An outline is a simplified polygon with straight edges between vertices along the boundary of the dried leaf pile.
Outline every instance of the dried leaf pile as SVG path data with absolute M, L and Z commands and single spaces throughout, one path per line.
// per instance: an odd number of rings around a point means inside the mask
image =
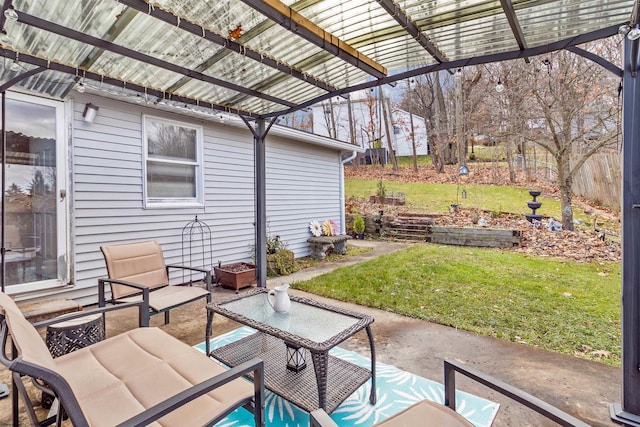
M 522 230 L 522 244 L 513 250 L 536 256 L 566 258 L 581 262 L 621 261 L 620 230 L 613 230 L 613 234 L 602 235 L 595 232 L 592 226 L 576 226 L 575 231 L 549 231 L 544 220 L 538 229 L 520 215 L 503 214 L 498 216 L 475 209 L 462 209 L 457 212 L 434 217 L 436 224 L 443 226 L 478 227 L 478 221 L 486 223 L 485 227 Z M 432 183 L 448 183 L 455 184 L 457 180 L 457 166 L 446 166 L 445 173 L 437 174 L 431 165 L 420 165 L 417 173 L 410 167 L 402 167 L 398 172 L 388 167 L 373 166 L 361 167 L 345 167 L 345 177 L 372 180 Z M 560 194 L 558 188 L 549 183 L 539 180 L 528 180 L 524 173 L 516 171 L 516 184 L 509 183 L 509 169 L 489 164 L 474 164 L 473 171 L 468 178 L 468 183 L 478 185 L 514 185 L 528 188 L 532 185 L 542 190 L 546 196 L 558 198 Z M 598 206 L 594 206 L 591 202 L 575 197 L 573 202 L 583 209 L 614 220 L 619 220 L 619 214 Z M 380 206 L 362 200 L 350 199 L 346 210 L 357 211 L 365 215 L 375 215 Z M 393 206 L 385 205 L 385 216 L 394 215 L 398 212 L 411 210 L 405 206 Z

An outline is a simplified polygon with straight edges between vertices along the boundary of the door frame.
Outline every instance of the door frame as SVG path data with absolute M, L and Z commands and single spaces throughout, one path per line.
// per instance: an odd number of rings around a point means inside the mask
M 57 275 L 56 279 L 50 279 L 33 282 L 21 283 L 6 286 L 5 291 L 12 295 L 43 291 L 68 285 L 70 275 L 70 267 L 69 234 L 70 226 L 67 213 L 70 193 L 68 186 L 68 135 L 67 116 L 68 106 L 66 102 L 23 93 L 6 91 L 6 100 L 25 102 L 54 108 L 56 124 L 56 231 L 57 239 Z

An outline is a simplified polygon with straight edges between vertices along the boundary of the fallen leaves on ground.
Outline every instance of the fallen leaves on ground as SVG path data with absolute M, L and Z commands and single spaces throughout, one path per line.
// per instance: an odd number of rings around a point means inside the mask
M 569 258 L 580 262 L 621 261 L 621 243 L 606 236 L 604 240 L 590 226 L 576 226 L 575 231 L 549 231 L 543 221 L 537 229 L 521 215 L 507 214 L 497 215 L 476 209 L 461 209 L 456 212 L 447 214 L 433 214 L 433 220 L 437 226 L 480 227 L 476 224 L 480 218 L 485 220 L 488 228 L 496 228 L 520 230 L 522 234 L 521 244 L 512 250 L 536 256 Z M 432 183 L 457 183 L 457 166 L 447 166 L 444 173 L 438 175 L 432 165 L 420 165 L 417 172 L 411 167 L 404 167 L 395 172 L 389 167 L 373 166 L 345 167 L 345 177 L 372 180 Z M 474 164 L 473 170 L 468 179 L 468 184 L 485 185 L 506 185 L 528 187 L 534 184 L 550 197 L 559 198 L 560 192 L 556 186 L 539 180 L 528 180 L 524 172 L 516 172 L 516 184 L 511 184 L 507 167 L 497 167 L 491 164 Z M 347 211 L 357 211 L 364 215 L 376 216 L 380 206 L 361 199 L 352 199 L 348 201 Z M 600 215 L 604 214 L 613 219 L 619 219 L 619 214 L 598 206 L 578 197 L 574 197 L 575 201 L 588 206 L 585 208 Z M 400 212 L 410 211 L 408 207 L 384 205 L 385 216 L 393 216 Z

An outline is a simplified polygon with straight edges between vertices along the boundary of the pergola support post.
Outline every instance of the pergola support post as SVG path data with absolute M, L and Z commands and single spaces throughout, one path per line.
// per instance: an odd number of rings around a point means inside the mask
M 266 253 L 266 237 L 267 231 L 266 208 L 266 145 L 265 141 L 267 132 L 265 129 L 265 119 L 260 118 L 256 120 L 256 134 L 254 135 L 255 149 L 255 194 L 256 202 L 255 221 L 256 225 L 255 229 L 256 233 L 255 239 L 256 243 L 256 257 L 257 287 L 266 287 L 267 268 Z
M 640 262 L 640 239 L 636 239 L 640 232 L 640 120 L 640 77 L 638 73 L 638 40 L 630 41 L 625 36 L 623 52 L 624 73 L 623 78 L 623 160 L 622 243 L 622 402 L 612 404 L 610 408 L 612 421 L 628 426 L 640 426 Z
M 254 158 L 255 196 L 255 257 L 257 286 L 266 288 L 267 271 L 266 248 L 267 227 L 266 200 L 266 137 L 271 127 L 275 122 L 277 118 L 272 118 L 267 126 L 265 118 L 257 118 L 254 124 L 250 123 L 247 118 L 241 117 L 251 131 L 254 137 Z

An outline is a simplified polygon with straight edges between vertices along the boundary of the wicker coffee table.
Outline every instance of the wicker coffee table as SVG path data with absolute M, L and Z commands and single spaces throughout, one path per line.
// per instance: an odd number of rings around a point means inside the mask
M 327 413 L 333 412 L 347 397 L 368 380 L 372 381 L 370 399 L 371 405 L 376 403 L 375 370 L 375 350 L 373 337 L 370 327 L 374 320 L 372 316 L 345 310 L 305 298 L 291 296 L 291 310 L 285 314 L 275 312 L 267 302 L 267 289 L 259 288 L 217 303 L 207 304 L 206 353 L 232 368 L 256 356 L 264 360 L 265 387 L 307 411 L 323 408 Z M 371 369 L 367 369 L 330 355 L 328 351 L 363 329 L 366 329 L 371 351 Z M 255 329 L 256 333 L 212 351 L 208 345 L 211 337 L 214 312 Z M 308 363 L 309 355 L 312 363 Z

